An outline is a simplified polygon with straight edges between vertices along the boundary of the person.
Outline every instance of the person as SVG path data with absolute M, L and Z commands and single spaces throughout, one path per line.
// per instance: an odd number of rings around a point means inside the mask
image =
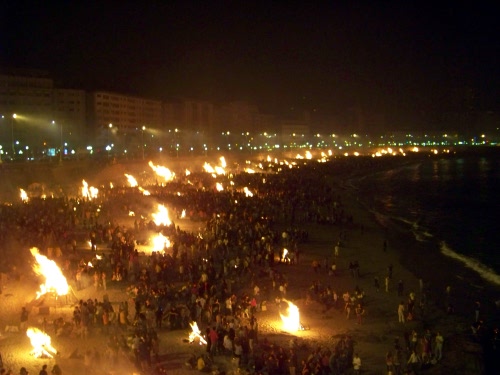
M 19 375 L 29 375 L 29 374 L 25 367 L 21 367 Z
M 353 360 L 352 362 L 353 366 L 354 374 L 358 375 L 360 372 L 361 364 L 361 360 L 358 353 L 356 353 L 353 358 Z
M 28 312 L 26 308 L 27 307 L 22 307 L 22 309 L 20 319 L 20 329 L 21 331 L 25 331 L 27 327 L 28 321 Z
M 289 365 L 289 374 L 292 375 L 296 375 L 296 369 L 298 366 L 298 360 L 297 355 L 293 349 L 290 349 L 290 355 L 288 359 Z
M 42 367 L 41 372 L 40 370 L 39 375 L 48 375 L 47 369 L 47 365 L 45 363 Z
M 444 338 L 440 332 L 438 331 L 435 338 L 435 349 L 434 347 L 435 353 L 434 353 L 436 361 L 440 361 L 442 358 L 442 351 L 444 340 Z
M 409 358 L 407 363 L 412 371 L 413 371 L 413 373 L 417 374 L 420 367 L 420 359 L 415 349 L 414 350 L 413 348 L 412 353 Z
M 361 304 L 358 304 L 355 310 L 357 318 L 357 324 L 362 324 L 362 317 L 364 314 L 364 310 Z
M 405 306 L 403 301 L 401 301 L 398 307 L 398 319 L 399 323 L 405 323 Z

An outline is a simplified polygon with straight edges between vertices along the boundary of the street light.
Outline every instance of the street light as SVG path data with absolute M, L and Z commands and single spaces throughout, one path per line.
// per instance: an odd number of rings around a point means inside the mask
M 63 140 L 63 126 L 61 121 L 60 126 L 60 147 L 59 158 L 59 162 L 62 163 L 62 156 L 64 147 Z M 56 123 L 56 121 L 53 120 L 52 123 L 54 126 Z
M 14 119 L 18 118 L 17 117 L 17 114 L 14 113 L 11 118 L 11 138 L 12 144 L 13 160 L 15 156 L 15 150 L 14 133 Z
M 146 128 L 145 126 L 142 126 L 142 158 L 144 161 L 145 157 L 145 151 L 144 136 L 144 132 Z

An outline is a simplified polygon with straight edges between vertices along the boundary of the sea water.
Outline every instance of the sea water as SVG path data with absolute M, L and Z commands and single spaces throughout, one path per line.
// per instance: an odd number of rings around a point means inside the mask
M 500 253 L 496 251 L 500 240 L 500 228 L 498 217 L 500 206 L 500 150 L 493 152 L 473 153 L 419 158 L 407 163 L 351 181 L 379 221 L 386 226 L 411 233 L 415 240 L 432 245 L 445 257 L 477 273 L 483 281 L 500 287 Z

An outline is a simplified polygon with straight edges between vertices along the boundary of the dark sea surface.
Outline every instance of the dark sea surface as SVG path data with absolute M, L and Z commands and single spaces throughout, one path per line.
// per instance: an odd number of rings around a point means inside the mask
M 460 266 L 479 275 L 482 285 L 500 287 L 500 222 L 498 218 L 500 211 L 500 150 L 482 154 L 478 153 L 420 158 L 394 168 L 349 181 L 357 189 L 362 201 L 375 215 L 381 224 L 396 231 L 409 234 L 424 247 L 440 253 L 457 271 L 456 278 L 461 278 Z

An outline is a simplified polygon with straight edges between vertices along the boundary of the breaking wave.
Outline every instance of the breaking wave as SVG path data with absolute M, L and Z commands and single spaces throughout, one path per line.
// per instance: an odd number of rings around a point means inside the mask
M 464 264 L 467 268 L 471 269 L 478 273 L 483 279 L 497 285 L 500 285 L 500 276 L 494 270 L 475 259 L 455 252 L 446 244 L 443 240 L 440 244 L 440 250 L 442 254 L 448 257 L 459 261 Z

